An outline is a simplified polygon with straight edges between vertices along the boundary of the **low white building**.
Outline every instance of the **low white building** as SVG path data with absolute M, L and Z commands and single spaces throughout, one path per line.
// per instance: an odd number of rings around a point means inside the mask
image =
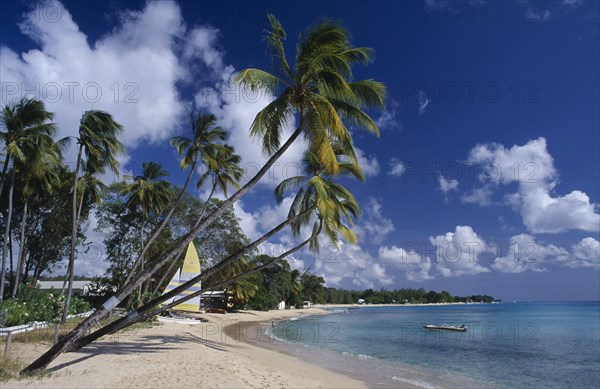
M 37 281 L 37 285 L 39 290 L 47 291 L 60 292 L 63 287 L 64 281 Z M 73 294 L 78 295 L 82 295 L 87 290 L 87 286 L 93 282 L 89 280 L 84 280 L 82 281 L 73 281 Z

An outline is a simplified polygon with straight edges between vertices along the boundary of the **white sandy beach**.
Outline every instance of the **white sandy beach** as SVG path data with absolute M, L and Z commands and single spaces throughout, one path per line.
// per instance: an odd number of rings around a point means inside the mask
M 248 322 L 267 322 L 297 316 L 323 314 L 323 310 L 316 308 L 311 309 L 261 312 L 250 311 L 225 315 L 205 314 L 210 322 L 198 324 L 163 323 L 153 327 L 109 336 L 77 352 L 63 354 L 49 366 L 51 376 L 40 378 L 13 380 L 2 383 L 2 388 L 175 388 L 189 387 L 232 388 L 267 388 L 271 387 L 302 388 L 359 388 L 366 387 L 365 383 L 302 361 L 290 356 L 258 346 L 254 340 L 263 336 L 264 326 L 252 325 L 248 326 Z M 26 362 L 33 360 L 47 349 L 49 345 L 13 343 L 12 355 Z

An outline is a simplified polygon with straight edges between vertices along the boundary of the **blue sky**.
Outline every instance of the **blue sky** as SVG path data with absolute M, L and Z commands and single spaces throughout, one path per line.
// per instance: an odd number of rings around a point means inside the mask
M 136 172 L 144 160 L 160 161 L 171 173 L 172 181 L 183 181 L 176 154 L 167 144 L 170 136 L 187 131 L 181 115 L 196 107 L 212 112 L 231 133 L 230 143 L 235 146 L 250 174 L 265 158 L 246 132 L 254 115 L 272 96 L 250 95 L 230 84 L 234 73 L 248 66 L 269 69 L 270 63 L 262 38 L 268 12 L 274 13 L 286 28 L 288 56 L 292 58 L 297 34 L 323 15 L 340 19 L 352 33 L 354 45 L 372 47 L 377 55 L 374 64 L 356 69 L 355 78 L 372 78 L 387 84 L 388 102 L 385 112 L 370 112 L 381 128 L 380 139 L 352 130 L 367 182 L 347 182 L 363 207 L 364 214 L 355 227 L 360 239 L 359 246 L 342 245 L 339 251 L 324 248 L 311 270 L 325 277 L 329 286 L 352 288 L 422 287 L 459 294 L 487 293 L 506 300 L 600 300 L 600 189 L 599 2 L 580 0 L 548 1 L 429 0 L 397 2 L 167 2 L 47 2 L 34 5 L 20 1 L 2 3 L 0 70 L 3 104 L 21 95 L 40 96 L 56 114 L 61 136 L 73 134 L 82 111 L 92 108 L 109 110 L 124 126 L 128 154 L 122 158 L 124 172 Z M 273 202 L 272 191 L 281 178 L 293 174 L 304 145 L 298 143 L 264 180 L 235 207 L 245 232 L 253 238 L 283 220 L 287 210 Z M 82 258 L 77 268 L 83 273 L 101 272 L 104 264 L 96 258 Z M 270 242 L 264 252 L 275 252 L 293 244 L 293 237 L 286 233 Z M 308 267 L 314 259 L 305 253 L 290 260 L 298 269 Z M 89 235 L 98 242 L 91 225 Z

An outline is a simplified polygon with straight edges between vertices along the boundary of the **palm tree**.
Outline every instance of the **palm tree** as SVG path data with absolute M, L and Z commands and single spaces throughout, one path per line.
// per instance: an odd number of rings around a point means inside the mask
M 124 284 L 128 284 L 146 252 L 150 246 L 157 238 L 167 224 L 186 192 L 192 177 L 199 162 L 203 162 L 206 166 L 215 165 L 210 156 L 215 155 L 223 146 L 218 142 L 227 140 L 227 133 L 220 127 L 216 125 L 216 116 L 209 114 L 205 114 L 201 112 L 195 113 L 191 112 L 188 117 L 188 121 L 192 133 L 192 137 L 178 136 L 171 138 L 170 144 L 175 147 L 179 155 L 183 157 L 179 164 L 182 169 L 189 169 L 189 173 L 178 197 L 161 223 L 148 240 L 144 247 L 142 248 L 140 256 L 136 259 L 128 276 Z M 172 263 L 176 263 L 175 258 Z
M 290 272 L 290 294 L 288 297 L 288 305 L 296 304 L 297 302 L 301 301 L 302 285 L 300 281 L 300 277 L 301 275 L 299 270 L 295 269 Z
M 45 110 L 43 102 L 37 100 L 23 98 L 15 103 L 6 105 L 3 109 L 0 118 L 4 131 L 0 131 L 0 139 L 5 143 L 6 155 L 0 178 L 0 194 L 8 177 L 8 168 L 11 162 L 13 166 L 10 175 L 8 198 L 8 209 L 2 251 L 2 261 L 0 273 L 0 301 L 2 301 L 5 284 L 7 250 L 10 232 L 13 207 L 13 198 L 15 179 L 17 171 L 16 163 L 25 163 L 28 157 L 27 152 L 35 149 L 35 145 L 42 146 L 52 144 L 52 137 L 55 133 L 55 125 L 47 122 L 52 119 L 53 114 Z
M 211 183 L 211 189 L 200 214 L 196 226 L 200 223 L 209 203 L 217 189 L 227 197 L 228 193 L 228 187 L 231 186 L 238 190 L 239 186 L 238 182 L 242 177 L 244 173 L 244 169 L 239 166 L 241 159 L 239 155 L 235 154 L 233 147 L 226 145 L 221 146 L 223 147 L 207 150 L 207 157 L 205 162 L 206 166 L 206 170 L 197 182 L 197 189 L 200 189 L 209 179 Z
M 75 251 L 77 243 L 78 213 L 77 198 L 79 183 L 80 168 L 84 165 L 88 174 L 102 174 L 108 169 L 117 174 L 119 165 L 117 158 L 118 154 L 124 152 L 125 147 L 117 138 L 123 131 L 122 126 L 114 120 L 110 114 L 103 111 L 91 110 L 84 112 L 80 121 L 79 135 L 76 139 L 79 147 L 75 166 L 72 201 L 72 225 L 71 246 L 68 270 L 68 287 L 65 302 L 65 308 L 62 321 L 66 320 L 71 299 L 74 274 Z M 82 163 L 85 156 L 85 164 Z
M 79 204 L 77 212 L 77 219 L 80 220 L 81 214 L 84 204 L 98 204 L 102 198 L 102 190 L 107 187 L 102 181 L 95 176 L 91 170 L 83 167 L 84 174 L 79 180 L 77 188 L 79 199 Z
M 246 305 L 252 297 L 254 297 L 258 290 L 258 286 L 247 277 L 244 277 L 228 285 L 227 289 L 227 293 L 233 297 L 234 305 L 237 307 Z M 208 285 L 221 283 L 228 280 L 236 278 L 239 274 L 244 274 L 252 268 L 246 258 L 241 258 L 241 259 L 233 263 L 217 274 L 211 279 L 207 281 Z
M 250 134 L 262 138 L 264 151 L 272 155 L 265 165 L 240 189 L 197 225 L 157 262 L 152 270 L 140 276 L 137 282 L 141 282 L 168 261 L 176 257 L 196 235 L 216 219 L 230 206 L 250 190 L 264 175 L 299 136 L 303 132 L 328 172 L 333 174 L 340 171 L 334 147 L 343 147 L 351 160 L 356 160 L 349 132 L 342 122 L 342 117 L 358 128 L 364 128 L 378 136 L 379 131 L 375 123 L 363 110 L 367 108 L 384 106 L 385 86 L 372 80 L 352 81 L 351 67 L 356 62 L 369 63 L 371 50 L 364 48 L 353 48 L 349 41 L 347 32 L 339 23 L 327 20 L 314 26 L 301 36 L 297 51 L 295 73 L 288 64 L 283 48 L 283 41 L 287 35 L 274 16 L 268 15 L 272 30 L 266 38 L 277 69 L 282 75 L 278 77 L 257 69 L 246 69 L 237 76 L 237 82 L 254 90 L 265 90 L 275 94 L 282 88 L 280 96 L 258 113 L 250 129 Z M 292 121 L 294 112 L 299 114 L 299 125 L 284 144 L 280 146 L 280 139 L 283 125 Z M 132 290 L 132 286 L 123 290 L 121 294 L 125 297 Z
M 30 198 L 43 192 L 50 193 L 60 185 L 60 179 L 58 173 L 62 160 L 62 156 L 60 152 L 60 147 L 58 143 L 47 144 L 44 143 L 40 144 L 35 144 L 33 148 L 27 151 L 28 158 L 26 162 L 16 164 L 20 174 L 21 188 L 23 202 L 23 206 L 21 222 L 20 241 L 18 259 L 18 264 L 13 289 L 12 296 L 15 297 L 18 291 L 20 282 L 20 275 L 22 274 L 25 260 L 25 255 L 26 239 L 25 234 L 28 215 L 28 207 Z
M 228 145 L 222 145 L 224 146 L 207 148 L 205 152 L 206 156 L 204 162 L 206 166 L 206 170 L 197 182 L 197 189 L 200 189 L 209 179 L 212 183 L 210 192 L 202 208 L 195 224 L 194 228 L 201 222 L 204 215 L 216 190 L 220 190 L 226 197 L 229 185 L 239 190 L 238 182 L 242 177 L 245 171 L 239 165 L 241 159 L 238 155 L 234 153 L 234 149 Z M 164 272 L 151 295 L 156 295 L 167 276 L 172 275 L 174 266 L 179 262 L 175 259 L 181 256 L 184 250 L 184 248 L 172 261 L 166 272 Z
M 156 309 L 156 307 L 200 281 L 211 280 L 211 289 L 228 285 L 242 297 L 253 292 L 252 283 L 248 281 L 248 276 L 275 264 L 308 244 L 311 250 L 319 251 L 318 238 L 324 227 L 326 235 L 337 248 L 340 235 L 349 243 L 356 243 L 356 235 L 343 223 L 344 219 L 353 224 L 352 218 L 360 216 L 360 208 L 351 192 L 335 181 L 335 176 L 327 174 L 324 166 L 312 151 L 308 149 L 303 160 L 305 175 L 286 179 L 275 189 L 275 196 L 278 202 L 282 202 L 284 192 L 293 188 L 299 188 L 290 208 L 287 220 L 250 244 L 245 246 L 216 265 L 169 292 L 149 302 L 138 309 L 139 316 L 120 319 L 80 340 L 76 344 L 74 348 L 78 349 L 102 336 L 113 333 L 136 322 L 161 313 L 177 304 L 170 303 Z M 291 225 L 294 235 L 300 235 L 302 226 L 306 224 L 316 216 L 311 236 L 279 256 L 250 269 L 249 270 L 242 257 L 288 225 Z M 362 180 L 363 176 L 357 161 L 349 161 L 344 149 L 337 144 L 334 148 L 339 166 L 338 173 L 353 176 Z M 295 292 L 299 292 L 302 286 L 296 282 L 299 272 L 292 273 L 292 284 Z M 178 304 L 198 295 L 206 290 L 201 290 L 178 300 Z
M 144 232 L 146 222 L 152 212 L 159 216 L 171 199 L 172 193 L 169 182 L 161 179 L 169 176 L 168 172 L 164 170 L 160 164 L 153 162 L 144 162 L 142 166 L 142 174 L 135 177 L 132 183 L 128 185 L 121 191 L 121 195 L 129 195 L 126 206 L 135 211 L 139 206 L 141 210 L 140 241 L 140 254 L 144 249 Z M 140 256 L 141 271 L 144 271 L 144 264 L 143 255 Z
M 8 166 L 15 160 L 23 161 L 27 158 L 21 147 L 25 141 L 31 141 L 40 138 L 52 137 L 55 133 L 55 123 L 46 123 L 53 119 L 53 113 L 46 111 L 43 102 L 35 99 L 22 98 L 16 102 L 5 106 L 0 114 L 0 120 L 4 130 L 0 132 L 0 139 L 4 142 L 6 153 L 0 178 L 0 193 L 7 178 Z
M 339 168 L 332 144 L 339 142 L 346 145 L 351 149 L 352 140 L 349 132 L 342 119 L 379 136 L 379 131 L 376 125 L 363 109 L 373 107 L 384 107 L 385 88 L 382 84 L 372 80 L 352 81 L 352 65 L 357 62 L 365 64 L 371 62 L 371 50 L 367 48 L 357 48 L 351 46 L 346 29 L 336 21 L 326 20 L 316 24 L 301 36 L 297 47 L 295 68 L 290 67 L 285 54 L 283 43 L 287 36 L 279 22 L 273 15 L 269 15 L 271 30 L 266 38 L 276 69 L 275 75 L 252 67 L 239 73 L 236 79 L 241 85 L 248 87 L 253 91 L 260 90 L 269 92 L 279 96 L 258 113 L 250 129 L 251 135 L 260 137 L 265 152 L 272 154 L 280 148 L 280 139 L 284 125 L 291 122 L 293 113 L 299 113 L 299 126 L 291 137 L 303 133 L 328 173 L 335 174 Z
M 354 224 L 352 219 L 360 215 L 360 208 L 356 200 L 350 191 L 336 181 L 336 176 L 327 173 L 327 169 L 325 165 L 312 150 L 306 150 L 303 160 L 304 175 L 287 178 L 279 184 L 275 190 L 275 198 L 278 203 L 282 203 L 286 191 L 293 189 L 297 190 L 289 210 L 288 218 L 292 218 L 310 207 L 315 206 L 317 210 L 317 218 L 323 221 L 323 226 L 327 236 L 337 249 L 340 234 L 349 243 L 353 244 L 357 242 L 356 236 L 352 230 L 343 223 L 344 218 L 350 225 Z M 356 161 L 349 161 L 343 150 L 336 145 L 335 149 L 338 166 L 338 175 L 349 175 L 360 180 L 365 180 L 360 167 Z M 292 232 L 298 235 L 302 226 L 310 222 L 311 214 L 306 214 L 292 224 Z M 311 243 L 311 248 L 318 249 L 319 240 L 315 239 Z
M 263 167 L 243 186 L 168 250 L 160 255 L 150 268 L 139 274 L 135 281 L 131 282 L 57 343 L 43 355 L 22 371 L 27 372 L 37 371 L 45 367 L 61 353 L 67 349 L 95 323 L 109 313 L 113 307 L 125 298 L 166 263 L 170 261 L 197 236 L 261 180 L 261 179 L 303 132 L 330 173 L 336 173 L 339 168 L 331 143 L 342 143 L 350 147 L 352 138 L 342 120 L 346 120 L 356 128 L 363 128 L 374 134 L 379 133 L 376 125 L 364 110 L 373 107 L 380 107 L 384 105 L 385 88 L 382 84 L 372 80 L 352 81 L 352 66 L 356 63 L 367 63 L 371 61 L 370 49 L 364 48 L 354 48 L 351 44 L 347 30 L 336 21 L 326 20 L 316 24 L 301 35 L 297 48 L 295 66 L 293 71 L 286 59 L 283 44 L 287 34 L 274 16 L 269 15 L 271 30 L 266 37 L 276 68 L 277 76 L 258 69 L 247 69 L 241 72 L 235 80 L 253 90 L 267 90 L 278 97 L 258 113 L 250 129 L 251 135 L 262 138 L 263 147 L 271 156 Z M 284 124 L 293 122 L 294 114 L 298 115 L 297 120 L 298 126 L 284 143 L 279 145 Z

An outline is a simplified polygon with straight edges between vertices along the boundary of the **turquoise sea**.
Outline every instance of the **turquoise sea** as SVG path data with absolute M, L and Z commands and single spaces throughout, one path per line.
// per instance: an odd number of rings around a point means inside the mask
M 330 315 L 314 316 L 276 323 L 271 334 L 277 343 L 299 357 L 366 381 L 371 385 L 384 387 L 413 386 L 428 388 L 449 387 L 546 388 L 600 388 L 600 302 L 534 302 L 527 303 L 475 304 L 470 305 L 362 307 L 344 312 L 339 310 Z M 468 325 L 468 332 L 427 331 L 422 328 L 424 324 L 445 324 Z

